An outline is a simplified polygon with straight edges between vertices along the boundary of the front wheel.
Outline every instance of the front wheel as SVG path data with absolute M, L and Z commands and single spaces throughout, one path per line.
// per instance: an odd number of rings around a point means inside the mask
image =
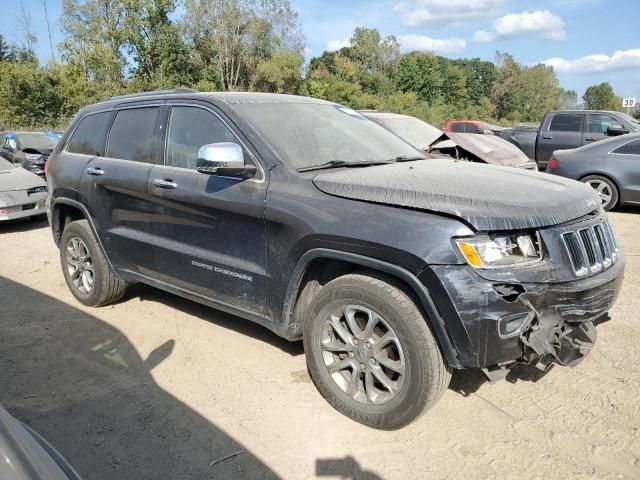
M 613 181 L 608 178 L 598 175 L 590 175 L 583 178 L 581 181 L 592 187 L 596 192 L 600 198 L 602 207 L 604 210 L 608 211 L 612 209 L 617 205 L 619 197 L 618 189 L 617 188 Z
M 402 289 L 381 279 L 361 274 L 348 274 L 326 284 L 311 303 L 305 320 L 304 342 L 309 372 L 320 392 L 334 408 L 356 421 L 375 428 L 397 429 L 411 422 L 436 402 L 448 386 L 451 375 L 438 346 L 418 307 Z

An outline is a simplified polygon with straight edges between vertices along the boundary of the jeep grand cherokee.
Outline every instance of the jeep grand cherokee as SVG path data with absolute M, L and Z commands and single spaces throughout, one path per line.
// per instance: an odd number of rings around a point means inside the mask
M 432 160 L 380 126 L 344 106 L 315 99 L 272 94 L 172 91 L 113 98 L 80 110 L 52 155 L 49 170 L 50 220 L 66 282 L 76 299 L 87 306 L 101 306 L 120 300 L 130 282 L 141 282 L 259 323 L 291 341 L 303 339 L 309 372 L 322 395 L 339 411 L 366 425 L 389 429 L 402 427 L 434 404 L 447 387 L 452 369 L 481 368 L 491 378 L 497 378 L 518 362 L 547 369 L 553 362 L 574 367 L 590 350 L 596 338 L 594 322 L 608 311 L 620 290 L 624 265 L 611 225 L 592 189 L 575 181 L 504 167 Z

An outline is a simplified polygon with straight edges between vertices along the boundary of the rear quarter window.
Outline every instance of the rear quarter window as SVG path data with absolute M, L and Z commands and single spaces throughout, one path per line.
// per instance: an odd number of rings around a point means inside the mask
M 640 155 L 640 139 L 638 139 L 625 144 L 619 147 L 611 153 L 622 154 Z
M 75 153 L 98 156 L 104 156 L 104 151 L 107 131 L 112 116 L 112 112 L 102 112 L 88 115 L 81 119 L 77 127 L 74 131 L 67 145 L 66 150 L 71 153 Z
M 578 114 L 555 114 L 552 119 L 549 127 L 549 131 L 566 132 L 581 132 L 582 115 Z

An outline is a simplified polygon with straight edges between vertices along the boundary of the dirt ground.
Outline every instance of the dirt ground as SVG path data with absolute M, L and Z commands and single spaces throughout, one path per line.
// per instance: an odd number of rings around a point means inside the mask
M 256 325 L 144 286 L 134 286 L 120 304 L 99 309 L 85 308 L 75 301 L 64 283 L 55 249 L 46 222 L 24 221 L 0 225 L 0 401 L 9 411 L 42 434 L 61 451 L 85 479 L 330 478 L 393 479 L 485 478 L 522 479 L 640 478 L 640 294 L 640 210 L 612 213 L 627 263 L 625 286 L 608 322 L 599 325 L 595 351 L 575 370 L 556 368 L 543 377 L 521 369 L 512 382 L 489 383 L 476 371 L 455 372 L 451 387 L 430 413 L 401 431 L 383 432 L 366 428 L 338 414 L 320 396 L 308 378 L 301 344 L 290 344 Z

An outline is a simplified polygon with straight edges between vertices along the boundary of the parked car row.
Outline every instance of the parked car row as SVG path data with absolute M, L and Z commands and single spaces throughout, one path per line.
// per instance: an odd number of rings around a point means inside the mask
M 247 93 L 202 93 L 182 90 L 118 97 L 81 109 L 54 150 L 48 164 L 49 219 L 64 278 L 76 300 L 93 308 L 119 301 L 131 282 L 145 283 L 258 323 L 291 341 L 303 340 L 308 368 L 317 388 L 332 406 L 352 419 L 376 428 L 393 429 L 406 425 L 435 403 L 446 389 L 453 369 L 480 368 L 492 381 L 504 377 L 514 365 L 525 364 L 545 370 L 554 364 L 576 367 L 593 348 L 596 338 L 596 323 L 614 304 L 623 280 L 624 262 L 612 227 L 594 190 L 574 180 L 478 162 L 496 163 L 496 153 L 484 157 L 473 138 L 442 133 L 407 118 L 359 112 L 326 101 L 286 95 Z

